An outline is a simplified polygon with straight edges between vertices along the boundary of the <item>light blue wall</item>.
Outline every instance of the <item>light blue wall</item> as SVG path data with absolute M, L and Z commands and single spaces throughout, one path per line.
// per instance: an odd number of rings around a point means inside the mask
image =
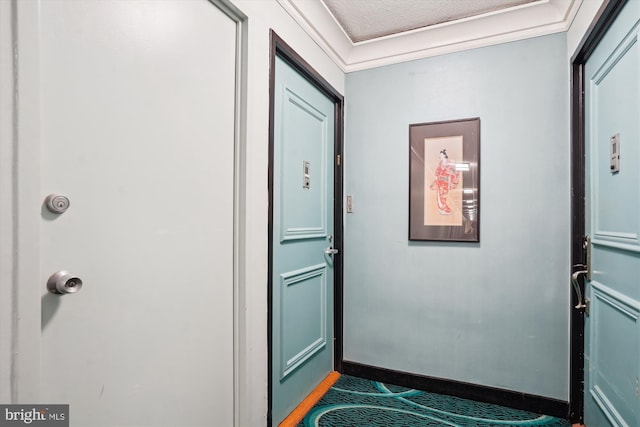
M 345 215 L 345 250 L 344 360 L 390 369 L 508 389 L 568 401 L 570 205 L 569 89 L 565 33 L 383 67 L 349 74 L 346 81 L 345 190 L 353 195 L 354 213 Z M 481 244 L 421 242 L 408 242 L 408 124 L 471 117 L 481 117 Z

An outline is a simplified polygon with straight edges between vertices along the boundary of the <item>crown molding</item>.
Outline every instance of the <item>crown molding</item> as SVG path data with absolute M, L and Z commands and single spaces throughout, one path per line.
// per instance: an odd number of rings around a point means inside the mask
M 301 1 L 297 0 L 276 0 L 280 5 L 342 70 L 346 72 L 349 54 L 354 47 L 354 45 L 330 12 L 320 0 L 306 0 Z
M 352 42 L 321 0 L 276 0 L 281 6 L 345 73 L 439 55 L 566 31 L 570 26 L 583 0 L 542 0 L 494 12 L 356 43 Z

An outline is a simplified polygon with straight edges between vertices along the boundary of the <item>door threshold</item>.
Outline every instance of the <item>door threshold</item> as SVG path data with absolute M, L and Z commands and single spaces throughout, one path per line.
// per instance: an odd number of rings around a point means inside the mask
M 279 425 L 279 427 L 295 427 L 326 393 L 335 383 L 340 377 L 340 373 L 333 371 L 283 420 Z

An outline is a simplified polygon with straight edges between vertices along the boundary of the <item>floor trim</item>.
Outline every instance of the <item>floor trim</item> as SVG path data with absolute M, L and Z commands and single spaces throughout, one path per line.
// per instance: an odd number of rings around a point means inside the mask
M 347 361 L 343 361 L 342 374 L 354 376 L 435 393 L 444 394 L 473 400 L 481 402 L 496 404 L 508 407 L 556 417 L 564 419 L 569 419 L 569 402 L 555 399 L 508 390 L 457 381 L 414 374 L 366 365 Z
M 283 420 L 279 425 L 279 427 L 295 427 L 326 393 L 335 383 L 340 377 L 340 373 L 333 371 Z

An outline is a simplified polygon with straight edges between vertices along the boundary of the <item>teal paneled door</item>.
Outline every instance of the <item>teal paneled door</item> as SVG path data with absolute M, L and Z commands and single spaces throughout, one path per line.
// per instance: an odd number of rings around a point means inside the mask
M 585 233 L 591 236 L 591 278 L 586 282 L 590 308 L 585 318 L 585 424 L 590 427 L 607 426 L 640 426 L 639 378 L 640 374 L 640 136 L 640 44 L 638 40 L 640 20 L 640 2 L 633 0 L 628 2 L 585 65 L 586 227 Z
M 333 300 L 334 168 L 334 103 L 282 59 L 275 57 L 273 171 L 272 292 L 272 424 L 277 425 L 317 386 L 333 368 Z

